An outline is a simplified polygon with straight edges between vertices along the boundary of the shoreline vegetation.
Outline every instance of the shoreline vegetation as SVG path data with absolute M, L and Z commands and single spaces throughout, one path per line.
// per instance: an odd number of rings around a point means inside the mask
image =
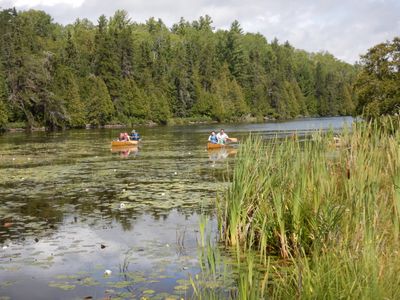
M 110 129 L 127 128 L 140 126 L 147 127 L 162 126 L 187 125 L 210 124 L 217 124 L 222 123 L 208 118 L 191 117 L 193 118 L 169 118 L 165 124 L 161 124 L 150 121 L 140 122 L 136 123 L 120 124 L 112 124 L 96 125 L 87 124 L 83 127 L 79 128 L 60 128 L 57 130 L 82 129 Z M 300 120 L 304 118 L 308 119 L 313 118 L 320 118 L 320 116 L 298 116 L 293 118 L 287 119 L 277 119 L 265 117 L 255 117 L 247 116 L 242 118 L 229 121 L 224 123 L 242 123 L 242 124 L 277 122 L 277 121 L 282 122 L 292 120 Z M 29 127 L 25 124 L 20 122 L 13 123 L 7 124 L 0 130 L 0 134 L 7 132 L 25 132 L 46 131 L 51 130 L 43 126 L 41 127 Z M 346 116 L 325 116 L 328 117 L 348 117 Z
M 238 21 L 233 21 L 228 30 L 214 29 L 212 19 L 206 15 L 190 22 L 183 19 L 168 28 L 161 19 L 151 18 L 143 23 L 136 22 L 129 17 L 126 11 L 118 10 L 109 18 L 101 14 L 95 23 L 85 19 L 78 19 L 71 24 L 63 25 L 54 22 L 51 16 L 44 11 L 34 10 L 19 11 L 11 8 L 0 10 L 0 129 L 11 123 L 24 123 L 28 129 L 45 128 L 49 130 L 68 128 L 85 128 L 87 124 L 96 127 L 112 124 L 134 124 L 150 122 L 157 124 L 180 123 L 187 119 L 229 122 L 250 118 L 261 119 L 289 119 L 298 116 L 314 116 L 351 115 L 355 112 L 357 101 L 354 85 L 358 71 L 358 67 L 339 60 L 327 52 L 311 53 L 294 48 L 288 41 L 284 42 L 256 33 L 244 32 Z
M 136 123 L 124 124 L 108 124 L 93 126 L 95 125 L 87 124 L 81 128 L 60 128 L 60 130 L 77 129 L 99 129 L 126 128 L 139 126 L 150 127 L 166 125 L 168 126 L 179 125 L 185 125 L 208 124 L 217 124 L 220 122 L 207 118 L 172 118 L 167 120 L 166 124 L 160 124 L 150 121 Z M 0 132 L 19 132 L 26 132 L 45 131 L 50 130 L 44 126 L 40 127 L 27 127 L 27 125 L 22 123 L 12 123 L 4 126 Z M 275 119 L 270 119 L 250 117 L 248 118 L 242 118 L 231 122 L 248 123 L 263 122 L 274 121 L 278 121 Z
M 204 269 L 198 280 L 190 278 L 196 299 L 217 299 L 221 297 L 235 299 L 258 299 L 262 298 L 285 299 L 301 298 L 308 299 L 398 299 L 400 295 L 399 285 L 400 261 L 399 251 L 400 239 L 400 117 L 384 117 L 368 122 L 357 122 L 350 128 L 344 129 L 339 138 L 341 143 L 334 142 L 334 134 L 317 132 L 308 139 L 301 140 L 291 137 L 266 141 L 258 137 L 249 137 L 240 147 L 228 190 L 217 198 L 217 212 L 219 228 L 217 243 L 204 242 L 206 233 L 201 233 L 201 259 Z M 214 279 L 226 288 L 211 288 L 207 285 Z M 222 265 L 227 265 L 234 270 L 235 276 L 231 277 Z M 200 232 L 206 226 L 200 224 Z

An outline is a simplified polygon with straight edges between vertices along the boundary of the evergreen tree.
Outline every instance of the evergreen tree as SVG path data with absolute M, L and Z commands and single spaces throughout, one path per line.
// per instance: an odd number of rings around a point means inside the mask
M 324 116 L 328 115 L 329 110 L 329 106 L 327 97 L 326 80 L 326 75 L 323 66 L 319 61 L 317 65 L 315 73 L 315 95 L 317 102 L 317 110 L 319 115 Z
M 341 85 L 341 94 L 340 109 L 339 113 L 342 115 L 349 115 L 353 114 L 355 110 L 355 106 L 352 94 L 354 94 L 353 93 L 349 84 L 345 83 Z
M 99 18 L 95 40 L 96 57 L 95 64 L 95 75 L 101 78 L 107 86 L 112 101 L 114 101 L 120 96 L 122 75 L 121 64 L 120 65 L 121 60 L 120 51 L 116 48 L 115 39 L 115 35 L 111 35 L 106 17 L 103 15 Z
M 358 111 L 366 110 L 376 114 L 393 113 L 398 105 L 397 39 L 390 43 L 384 43 L 367 54 L 364 59 L 356 90 L 353 86 L 358 68 L 338 60 L 328 53 L 309 53 L 295 49 L 287 42 L 280 44 L 277 39 L 269 42 L 261 34 L 243 33 L 239 22 L 234 21 L 229 30 L 214 30 L 211 18 L 207 15 L 191 22 L 182 19 L 170 29 L 159 19 L 151 18 L 143 24 L 132 22 L 125 11 L 117 11 L 109 20 L 104 16 L 99 17 L 97 27 L 87 19 L 78 19 L 72 24 L 64 26 L 54 23 L 51 17 L 44 12 L 33 10 L 18 12 L 14 9 L 0 11 L 0 59 L 3 63 L 0 82 L 0 93 L 7 94 L 0 99 L 1 122 L 26 122 L 28 127 L 45 126 L 49 128 L 69 127 L 81 127 L 87 122 L 98 126 L 110 122 L 126 123 L 144 121 L 167 122 L 168 118 L 202 116 L 216 120 L 236 120 L 248 114 L 259 117 L 288 118 L 297 116 L 351 114 L 357 101 L 355 90 L 360 96 Z
M 220 77 L 214 81 L 212 91 L 215 96 L 214 101 L 216 102 L 213 110 L 216 114 L 218 120 L 230 120 L 236 117 L 242 116 L 248 112 L 248 108 L 245 102 L 244 96 L 241 89 L 236 80 L 231 78 L 231 75 L 227 64 L 225 64 L 220 71 Z
M 241 36 L 243 32 L 238 21 L 235 20 L 231 25 L 230 30 L 227 35 L 226 50 L 225 48 L 226 54 L 226 60 L 228 64 L 230 72 L 238 81 L 242 82 L 243 80 L 245 60 L 244 54 L 241 42 Z
M 104 125 L 111 120 L 112 115 L 114 112 L 114 107 L 107 89 L 107 87 L 102 79 L 91 74 L 84 83 L 85 86 L 84 97 L 87 115 L 87 119 L 90 124 L 97 126 Z
M 3 65 L 0 59 L 0 129 L 4 128 L 8 121 L 9 113 L 7 105 L 7 100 L 8 96 L 7 85 L 3 68 Z
M 55 75 L 54 81 L 54 85 L 53 90 L 56 96 L 65 104 L 66 108 L 68 123 L 69 127 L 82 127 L 86 124 L 85 113 L 85 107 L 80 97 L 79 86 L 76 78 L 71 68 L 65 67 L 59 67 Z
M 195 97 L 196 97 L 195 89 L 193 80 L 193 75 L 194 71 L 192 62 L 188 54 L 188 45 L 182 44 L 176 49 L 175 57 L 176 59 L 174 68 L 175 72 L 174 80 L 176 93 L 175 101 L 173 108 L 174 114 L 179 117 L 187 117 L 189 112 L 196 101 Z

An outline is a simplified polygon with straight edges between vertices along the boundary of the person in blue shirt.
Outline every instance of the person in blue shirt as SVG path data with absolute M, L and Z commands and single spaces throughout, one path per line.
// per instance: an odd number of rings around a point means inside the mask
M 135 131 L 137 130 L 132 130 L 130 137 L 130 140 L 137 141 L 141 140 L 140 139 L 140 135 Z
M 216 134 L 215 131 L 212 131 L 210 137 L 209 135 L 208 141 L 211 143 L 216 144 L 218 143 L 218 139 Z

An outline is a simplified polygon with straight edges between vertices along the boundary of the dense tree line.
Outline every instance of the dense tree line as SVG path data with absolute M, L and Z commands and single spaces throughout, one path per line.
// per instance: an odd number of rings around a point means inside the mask
M 0 12 L 0 128 L 10 122 L 24 122 L 29 127 L 44 126 L 48 128 L 81 127 L 86 124 L 101 125 L 112 123 L 134 123 L 146 121 L 165 123 L 171 118 L 200 118 L 221 121 L 239 120 L 248 116 L 278 118 L 290 118 L 298 116 L 322 116 L 351 114 L 355 107 L 355 95 L 353 88 L 357 68 L 338 60 L 328 53 L 314 54 L 295 49 L 287 42 L 281 45 L 276 39 L 269 43 L 263 35 L 243 32 L 238 22 L 234 21 L 229 30 L 215 30 L 208 15 L 191 22 L 182 19 L 169 29 L 162 21 L 151 18 L 144 25 L 131 21 L 125 11 L 118 11 L 110 18 L 100 16 L 96 25 L 84 18 L 65 26 L 55 23 L 49 15 L 42 11 L 32 10 L 18 12 L 14 9 L 6 9 Z

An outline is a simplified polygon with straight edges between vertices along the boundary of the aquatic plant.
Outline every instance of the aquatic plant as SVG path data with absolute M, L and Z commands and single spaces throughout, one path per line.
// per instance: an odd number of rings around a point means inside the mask
M 399 150 L 400 134 L 398 130 L 399 118 L 384 118 L 377 121 L 355 123 L 350 130 L 344 130 L 340 136 L 340 143 L 333 143 L 333 133 L 316 132 L 310 139 L 299 140 L 291 137 L 281 140 L 275 139 L 267 143 L 259 137 L 251 137 L 245 141 L 239 150 L 231 184 L 226 193 L 217 197 L 220 238 L 226 247 L 236 249 L 238 263 L 245 261 L 246 270 L 238 278 L 239 297 L 245 299 L 267 295 L 274 298 L 291 298 L 295 297 L 316 298 L 396 298 L 400 296 L 399 286 L 400 258 L 398 254 L 400 205 L 400 154 Z M 268 266 L 266 277 L 250 275 L 258 270 L 254 268 L 255 258 L 261 265 Z M 281 265 L 269 266 L 270 256 L 281 257 Z M 248 294 L 253 287 L 261 289 L 258 295 Z M 257 251 L 257 257 L 248 254 Z M 255 277 L 258 282 L 251 282 Z M 264 294 L 265 287 L 268 293 Z

